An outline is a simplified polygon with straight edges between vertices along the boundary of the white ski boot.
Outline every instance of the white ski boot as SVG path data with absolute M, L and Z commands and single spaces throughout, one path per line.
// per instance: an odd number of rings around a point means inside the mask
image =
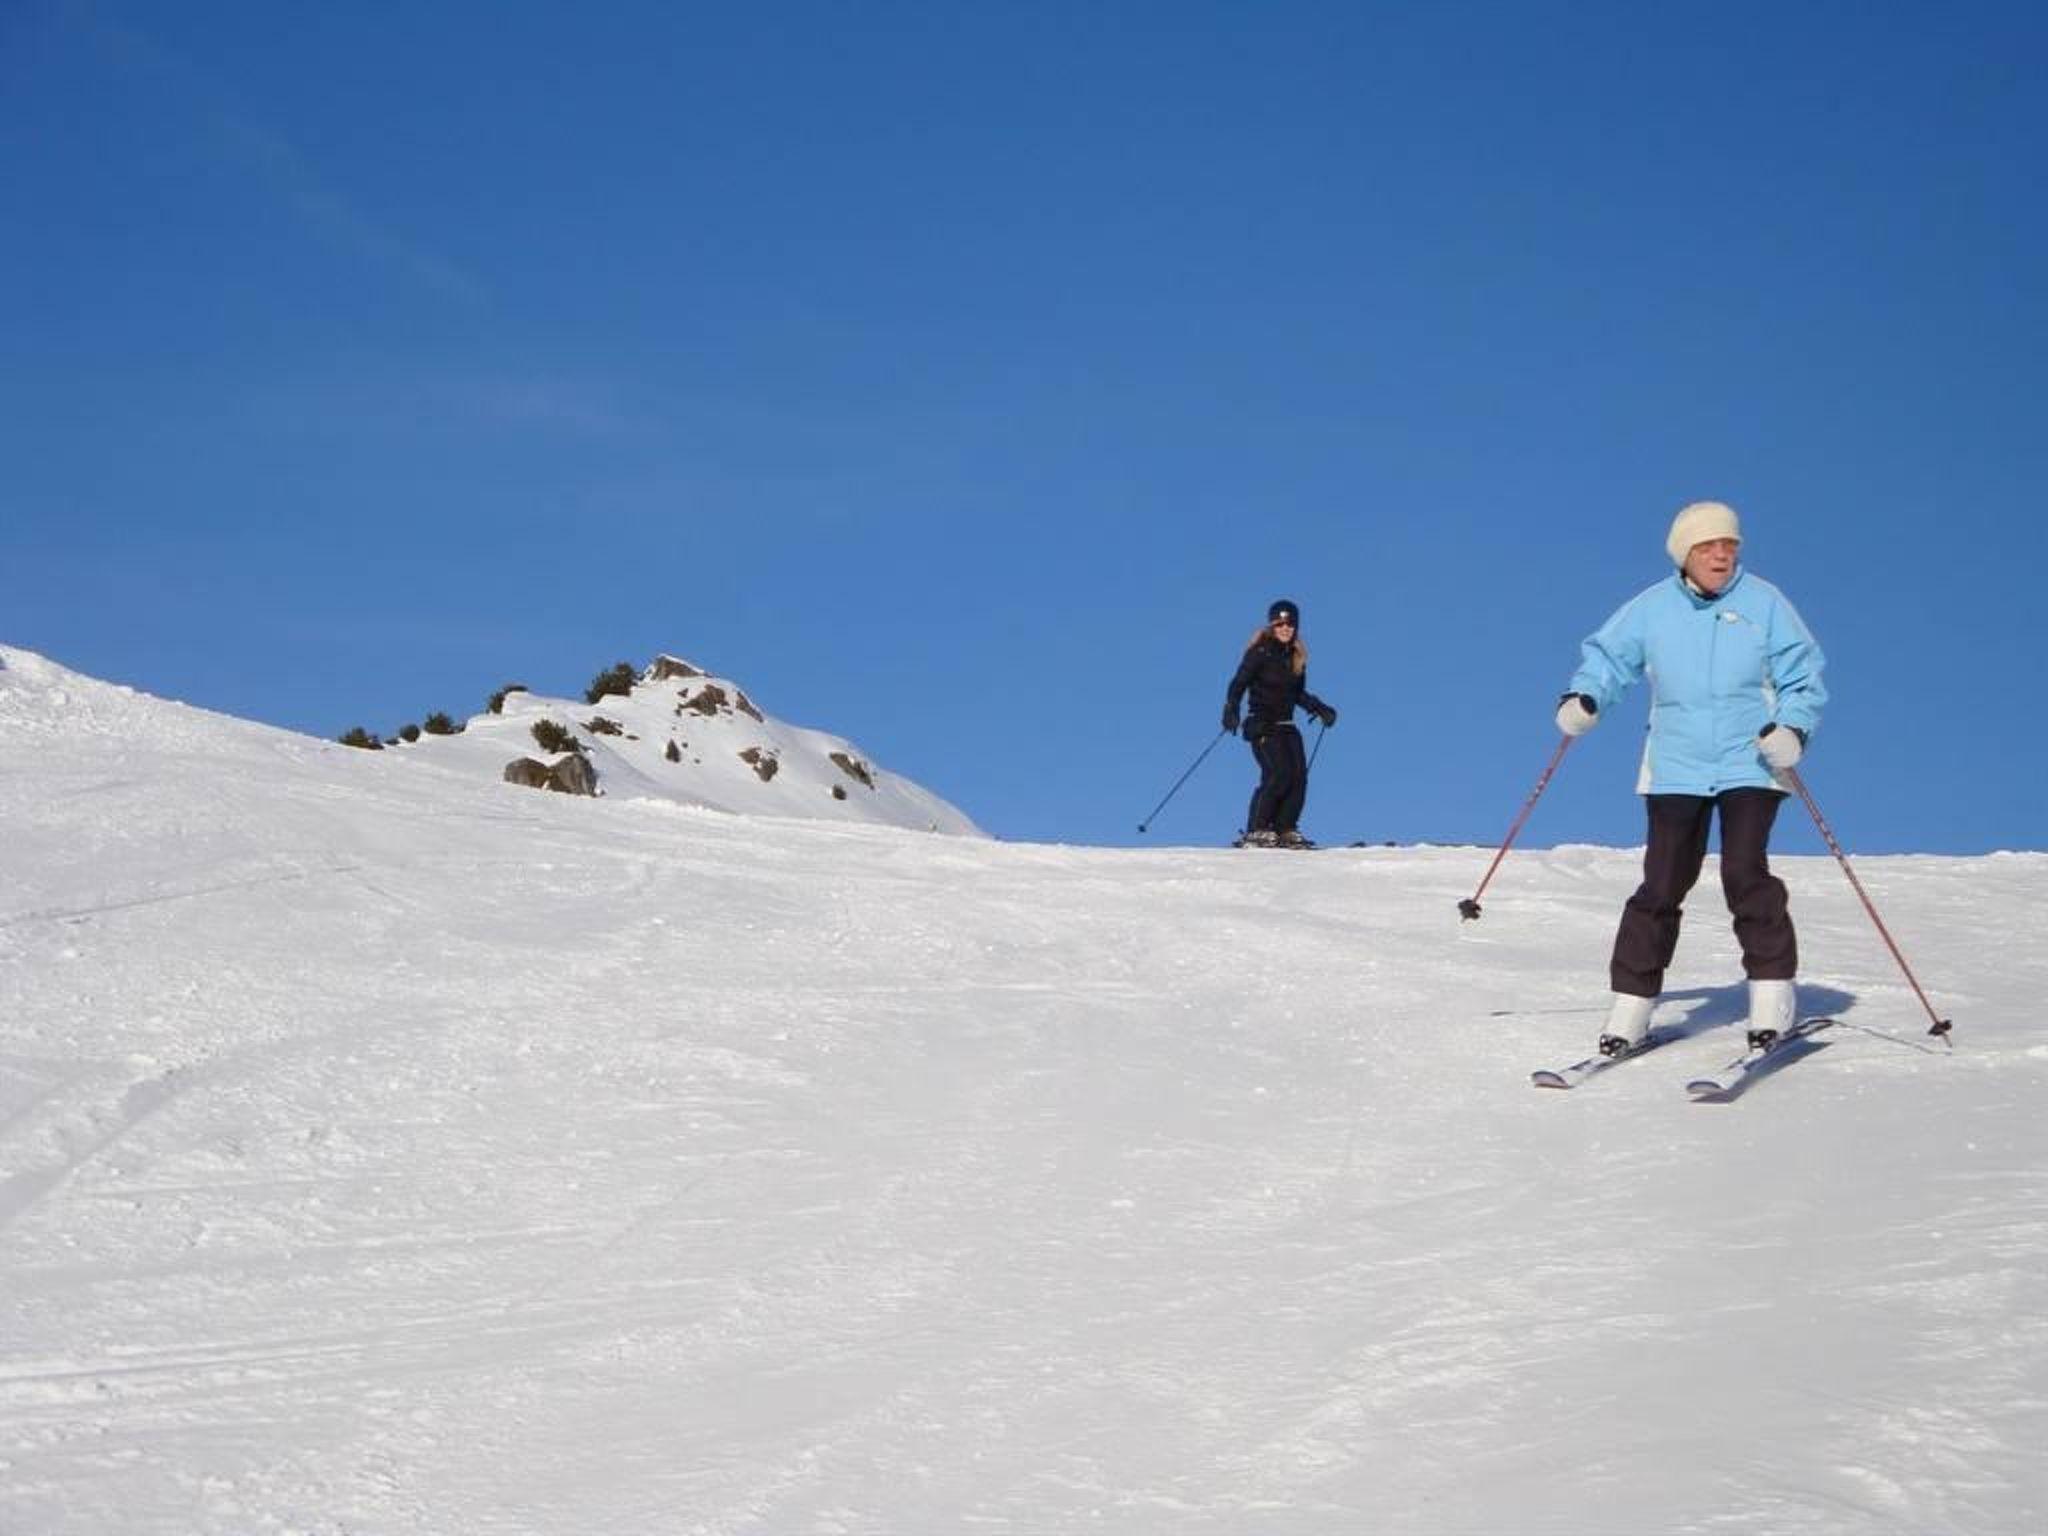
M 1656 999 L 1616 993 L 1613 998 L 1609 1019 L 1598 1041 L 1598 1054 L 1604 1057 L 1619 1057 L 1629 1054 L 1639 1047 L 1647 1035 Z
M 1753 980 L 1748 983 L 1750 1010 L 1747 1028 L 1747 1042 L 1752 1049 L 1766 1049 L 1793 1026 L 1796 1018 L 1796 986 L 1792 980 Z

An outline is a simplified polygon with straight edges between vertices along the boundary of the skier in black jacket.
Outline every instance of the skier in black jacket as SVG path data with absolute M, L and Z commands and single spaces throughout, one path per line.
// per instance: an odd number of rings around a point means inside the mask
M 1336 724 L 1336 710 L 1306 690 L 1307 649 L 1299 637 L 1299 609 L 1294 602 L 1282 598 L 1270 605 L 1267 624 L 1255 633 L 1229 686 L 1221 723 L 1226 731 L 1242 730 L 1260 766 L 1261 780 L 1251 805 L 1244 845 L 1305 848 L 1309 843 L 1297 829 L 1307 788 L 1307 766 L 1300 732 L 1293 720 L 1298 705 L 1320 719 L 1326 728 Z M 1240 705 L 1249 690 L 1250 714 L 1241 721 Z

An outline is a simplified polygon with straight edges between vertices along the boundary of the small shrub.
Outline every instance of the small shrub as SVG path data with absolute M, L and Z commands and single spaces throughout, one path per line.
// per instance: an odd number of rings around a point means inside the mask
M 521 683 L 512 683 L 504 686 L 491 695 L 487 704 L 487 712 L 500 715 L 506 697 L 513 692 L 529 692 L 528 686 Z
M 408 743 L 416 742 L 421 734 L 420 725 L 409 723 L 400 728 L 397 734 L 400 739 Z
M 383 744 L 376 736 L 372 735 L 359 725 L 351 728 L 339 738 L 340 743 L 348 746 L 370 750 L 382 750 Z
M 585 703 L 595 704 L 608 695 L 628 695 L 637 679 L 637 673 L 630 663 L 622 661 L 611 668 L 597 675 L 586 690 Z
M 538 744 L 545 752 L 556 753 L 581 750 L 581 744 L 571 732 L 554 720 L 544 719 L 534 723 L 530 731 Z
M 584 728 L 594 734 L 620 736 L 624 734 L 623 728 L 619 723 L 599 714 L 584 723 Z
M 463 727 L 444 712 L 436 712 L 426 717 L 422 724 L 423 731 L 428 734 L 446 736 L 462 733 Z

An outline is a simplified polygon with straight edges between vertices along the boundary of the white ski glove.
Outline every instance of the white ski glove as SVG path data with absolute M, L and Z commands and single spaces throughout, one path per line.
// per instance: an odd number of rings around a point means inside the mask
M 1560 699 L 1555 718 L 1558 729 L 1567 737 L 1578 737 L 1590 730 L 1598 723 L 1597 708 L 1589 695 L 1569 692 Z
M 1786 771 L 1796 766 L 1803 757 L 1805 737 L 1797 727 L 1781 727 L 1773 722 L 1765 726 L 1758 739 L 1759 753 L 1766 765 L 1774 772 Z

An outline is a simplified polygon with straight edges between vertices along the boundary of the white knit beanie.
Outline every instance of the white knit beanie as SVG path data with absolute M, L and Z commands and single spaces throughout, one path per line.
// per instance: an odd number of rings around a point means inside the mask
M 1667 538 L 1666 549 L 1674 565 L 1682 569 L 1690 551 L 1696 544 L 1726 538 L 1741 541 L 1739 520 L 1733 508 L 1718 501 L 1698 501 L 1683 507 L 1676 515 Z

